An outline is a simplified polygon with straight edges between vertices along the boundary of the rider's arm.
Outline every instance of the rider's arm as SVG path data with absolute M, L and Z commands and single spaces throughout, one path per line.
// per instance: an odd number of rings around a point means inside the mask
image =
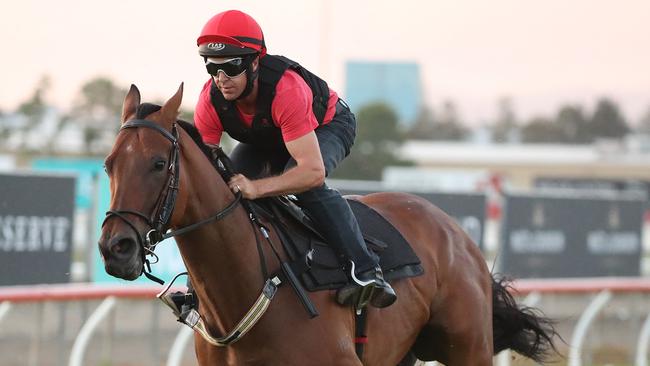
M 282 175 L 256 180 L 252 182 L 259 197 L 263 197 L 287 194 L 294 194 L 302 192 L 321 185 L 324 183 L 325 175 L 325 170 L 315 132 L 311 131 L 305 135 L 294 140 L 286 142 L 287 150 L 296 162 L 296 166 L 287 170 Z
M 287 70 L 278 84 L 272 107 L 272 115 L 273 119 L 281 129 L 284 142 L 289 153 L 296 162 L 296 166 L 287 170 L 279 176 L 250 181 L 243 176 L 236 176 L 228 183 L 233 191 L 240 189 L 243 193 L 245 198 L 257 198 L 285 194 L 293 194 L 300 193 L 323 184 L 325 177 L 325 170 L 318 141 L 314 131 L 319 125 L 311 109 L 312 97 L 311 90 L 298 74 L 291 70 Z

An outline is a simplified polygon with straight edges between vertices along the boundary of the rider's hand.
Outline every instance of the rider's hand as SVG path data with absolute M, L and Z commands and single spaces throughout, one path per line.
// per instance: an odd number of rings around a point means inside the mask
M 254 182 L 250 180 L 241 174 L 237 174 L 232 177 L 228 183 L 228 185 L 234 193 L 241 192 L 243 198 L 252 200 L 259 197 L 257 189 Z

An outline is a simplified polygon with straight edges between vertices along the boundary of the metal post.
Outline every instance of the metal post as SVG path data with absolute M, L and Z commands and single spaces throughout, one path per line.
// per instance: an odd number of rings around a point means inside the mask
M 648 343 L 650 339 L 650 315 L 648 315 L 644 323 L 640 332 L 637 347 L 635 361 L 635 366 L 648 366 L 647 358 L 648 348 Z
M 8 301 L 3 301 L 5 302 L 0 303 L 0 323 L 7 314 L 10 310 L 12 306 L 12 303 Z
M 67 303 L 68 302 L 64 301 L 58 304 L 59 312 L 58 337 L 58 359 L 57 366 L 63 366 L 65 363 L 65 353 L 67 349 L 66 344 L 66 319 Z
M 36 306 L 36 318 L 35 325 L 32 336 L 28 358 L 28 365 L 33 366 L 39 365 L 39 356 L 41 344 L 42 335 L 43 331 L 44 307 L 44 302 L 39 302 L 35 304 Z
M 186 326 L 183 326 L 178 333 L 174 341 L 169 353 L 167 362 L 166 366 L 180 366 L 181 364 L 182 356 L 188 342 L 193 338 L 194 332 L 192 329 Z
M 593 321 L 598 314 L 610 300 L 613 294 L 608 290 L 603 290 L 591 301 L 580 318 L 578 322 L 571 338 L 569 360 L 568 366 L 582 366 L 582 360 L 581 358 L 583 342 L 590 326 Z
M 102 302 L 83 325 L 73 345 L 69 362 L 69 366 L 83 366 L 83 358 L 85 351 L 87 345 L 96 327 L 114 307 L 116 303 L 116 298 L 113 296 L 109 296 Z
M 150 336 L 151 344 L 150 342 L 151 348 L 153 365 L 160 365 L 161 363 L 159 351 L 160 347 L 160 325 L 158 320 L 160 312 L 160 306 L 159 302 L 151 301 L 152 309 L 151 334 L 151 338 Z
M 110 311 L 107 315 L 105 324 L 106 328 L 106 332 L 104 338 L 103 354 L 103 358 L 102 363 L 110 363 L 112 356 L 113 340 L 115 332 L 116 320 L 116 311 Z

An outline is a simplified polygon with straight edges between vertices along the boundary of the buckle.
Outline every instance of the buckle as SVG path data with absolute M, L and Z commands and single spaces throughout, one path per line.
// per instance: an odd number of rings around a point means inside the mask
M 193 307 L 194 303 L 194 297 L 192 292 L 191 291 L 184 293 L 184 304 L 182 305 L 188 305 L 192 307 Z
M 359 295 L 357 300 L 355 304 L 355 309 L 358 314 L 363 309 L 369 304 L 375 290 L 375 286 L 374 285 L 370 285 L 368 286 L 362 287 L 359 292 Z
M 157 297 L 166 305 L 170 308 L 171 308 L 173 313 L 176 317 L 180 318 L 181 314 L 181 310 L 182 304 L 179 305 L 174 297 L 178 298 L 178 293 L 167 293 L 159 296 Z

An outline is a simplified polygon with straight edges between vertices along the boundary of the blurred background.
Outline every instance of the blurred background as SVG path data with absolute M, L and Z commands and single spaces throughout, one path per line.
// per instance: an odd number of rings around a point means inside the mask
M 351 107 L 358 120 L 358 138 L 352 153 L 328 183 L 348 194 L 392 190 L 418 193 L 449 212 L 476 241 L 493 271 L 517 279 L 518 299 L 555 318 L 566 343 L 559 345 L 565 356 L 558 365 L 647 365 L 649 338 L 650 216 L 647 203 L 650 186 L 650 3 L 644 0 L 502 1 L 303 1 L 164 1 L 110 2 L 70 0 L 51 2 L 27 0 L 0 2 L 1 55 L 0 71 L 0 365 L 195 365 L 191 337 L 153 297 L 161 288 L 144 278 L 129 284 L 106 275 L 96 245 L 101 222 L 109 203 L 108 182 L 102 164 L 115 138 L 123 99 L 131 82 L 140 88 L 144 101 L 161 103 L 185 83 L 182 118 L 191 122 L 195 103 L 206 76 L 195 42 L 206 20 L 222 10 L 239 9 L 251 14 L 263 28 L 269 53 L 287 55 L 326 80 Z M 152 270 L 166 281 L 185 269 L 172 240 L 156 249 L 162 260 Z M 533 365 L 517 356 L 504 354 L 494 360 L 499 365 Z M 224 145 L 229 150 L 235 143 L 225 138 Z

